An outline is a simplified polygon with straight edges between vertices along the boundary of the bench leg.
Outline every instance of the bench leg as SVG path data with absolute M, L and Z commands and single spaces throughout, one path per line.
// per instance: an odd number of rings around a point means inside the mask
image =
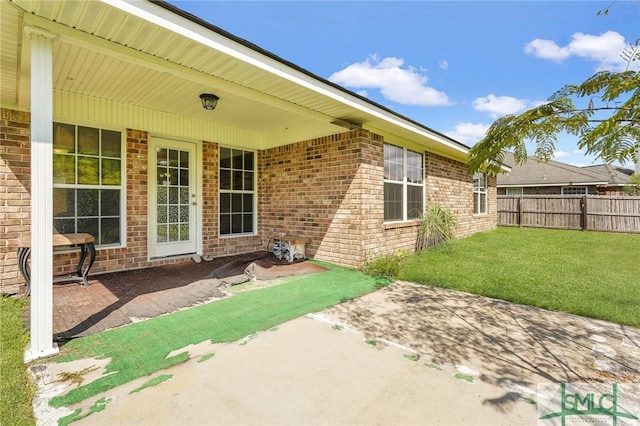
M 31 249 L 30 247 L 19 247 L 17 253 L 18 266 L 22 275 L 25 280 L 26 288 L 24 296 L 30 296 L 30 270 L 28 264 L 28 260 L 30 255 Z
M 88 283 L 89 273 L 94 263 L 96 254 L 94 243 L 90 242 L 91 243 L 83 244 L 81 246 L 81 256 L 79 262 L 77 271 L 77 275 L 82 278 L 85 286 L 89 285 Z M 83 265 L 88 252 L 89 256 L 89 262 L 86 268 L 83 273 Z

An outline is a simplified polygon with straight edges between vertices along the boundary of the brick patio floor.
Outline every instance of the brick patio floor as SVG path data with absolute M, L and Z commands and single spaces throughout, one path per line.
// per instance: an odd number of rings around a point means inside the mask
M 92 276 L 87 287 L 74 282 L 54 284 L 53 293 L 53 324 L 54 340 L 60 342 L 77 337 L 85 336 L 140 320 L 150 318 L 224 297 L 225 293 L 219 288 L 225 277 L 241 275 L 248 264 L 255 263 L 273 271 L 278 270 L 274 277 L 300 274 L 323 269 L 308 262 L 296 262 L 289 264 L 263 252 L 257 252 L 241 255 L 218 258 L 208 262 L 197 263 L 190 261 L 177 264 L 131 271 L 124 271 Z M 29 311 L 25 322 L 29 325 Z

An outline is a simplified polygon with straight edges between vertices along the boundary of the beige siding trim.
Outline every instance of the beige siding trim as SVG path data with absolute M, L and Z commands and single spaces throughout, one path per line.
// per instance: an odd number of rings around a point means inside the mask
M 250 149 L 263 149 L 265 139 L 261 133 L 217 123 L 200 120 L 185 116 L 180 116 L 164 112 L 111 101 L 103 100 L 61 91 L 54 91 L 54 116 L 65 120 L 141 130 L 156 134 L 184 139 L 213 141 L 233 146 L 240 146 Z

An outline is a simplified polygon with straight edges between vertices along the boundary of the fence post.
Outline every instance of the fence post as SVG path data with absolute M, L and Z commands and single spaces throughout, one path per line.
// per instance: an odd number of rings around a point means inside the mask
M 524 215 L 522 203 L 522 197 L 521 195 L 518 199 L 518 223 L 519 227 L 523 227 L 523 217 Z
M 587 231 L 588 229 L 588 222 L 587 220 L 588 214 L 587 199 L 587 195 L 583 196 L 581 201 L 582 219 L 582 230 Z

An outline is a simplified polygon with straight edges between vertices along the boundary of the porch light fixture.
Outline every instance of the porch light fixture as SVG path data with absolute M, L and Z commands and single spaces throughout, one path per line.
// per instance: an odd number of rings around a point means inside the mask
M 213 94 L 206 94 L 204 93 L 200 95 L 200 97 L 203 108 L 207 110 L 214 110 L 216 107 L 219 97 Z

